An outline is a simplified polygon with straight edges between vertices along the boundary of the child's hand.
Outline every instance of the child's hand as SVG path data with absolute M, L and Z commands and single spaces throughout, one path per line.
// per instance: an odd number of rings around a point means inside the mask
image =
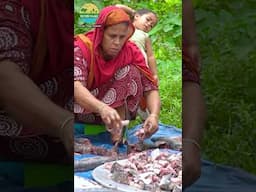
M 130 7 L 125 5 L 120 4 L 116 4 L 115 6 L 122 9 L 128 14 L 129 14 L 131 18 L 133 18 L 135 14 L 136 11 Z

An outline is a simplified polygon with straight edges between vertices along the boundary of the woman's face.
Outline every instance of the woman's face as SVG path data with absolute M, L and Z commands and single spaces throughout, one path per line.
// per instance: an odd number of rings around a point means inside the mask
M 134 18 L 134 22 L 133 23 L 137 30 L 138 29 L 139 29 L 145 32 L 149 32 L 156 24 L 157 23 L 157 19 L 155 15 L 156 14 L 151 13 L 147 13 L 142 15 L 136 14 Z
M 112 26 L 107 27 L 104 32 L 102 42 L 101 44 L 103 56 L 106 59 L 111 59 L 117 56 L 124 44 L 127 39 L 128 31 L 128 24 L 124 23 L 120 23 Z

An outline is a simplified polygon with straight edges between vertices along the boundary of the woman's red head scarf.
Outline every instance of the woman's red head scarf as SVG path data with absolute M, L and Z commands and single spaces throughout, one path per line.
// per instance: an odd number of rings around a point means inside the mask
M 121 9 L 115 6 L 109 6 L 102 9 L 97 20 L 95 24 L 95 29 L 85 34 L 89 38 L 93 44 L 94 62 L 94 81 L 92 87 L 93 88 L 97 87 L 103 83 L 104 83 L 111 79 L 117 70 L 127 65 L 132 64 L 139 68 L 147 77 L 153 81 L 153 78 L 151 73 L 147 67 L 145 61 L 145 59 L 140 51 L 136 45 L 128 40 L 133 34 L 135 29 L 133 25 L 130 20 L 130 17 Z M 105 61 L 100 53 L 100 47 L 103 37 L 104 33 L 104 29 L 109 26 L 119 24 L 123 22 L 128 23 L 128 30 L 127 39 L 119 53 L 116 57 L 109 61 Z M 86 58 L 90 58 L 90 51 L 86 51 L 85 54 Z
M 104 29 L 109 26 L 119 24 L 123 22 L 127 22 L 129 24 L 128 29 L 127 40 L 131 37 L 135 30 L 134 26 L 133 25 L 130 20 L 129 16 L 121 9 L 115 6 L 109 6 L 104 8 L 103 8 L 99 14 L 97 21 L 96 19 L 95 27 L 96 27 L 94 31 L 92 32 L 87 33 L 86 35 L 93 41 L 94 45 L 95 52 L 97 52 L 96 50 L 98 49 L 100 44 L 101 44 L 102 38 L 103 40 Z

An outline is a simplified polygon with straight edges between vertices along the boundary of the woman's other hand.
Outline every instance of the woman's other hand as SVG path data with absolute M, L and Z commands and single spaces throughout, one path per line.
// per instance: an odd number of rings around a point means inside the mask
M 155 133 L 158 129 L 158 119 L 160 111 L 160 98 L 158 90 L 150 90 L 152 91 L 145 92 L 145 93 L 147 108 L 150 112 L 150 114 L 146 119 L 141 130 L 137 132 L 139 134 L 137 135 L 140 139 L 144 139 L 149 137 Z
M 158 129 L 158 115 L 154 114 L 150 114 L 146 120 L 145 121 L 143 125 L 143 127 L 145 131 L 145 137 L 147 138 L 154 134 Z
M 201 166 L 200 155 L 200 151 L 197 146 L 192 143 L 188 142 L 183 142 L 182 146 L 183 150 L 183 159 L 182 163 L 183 169 L 183 177 L 182 175 L 183 186 L 184 188 L 189 186 L 191 185 L 200 177 L 201 173 Z
M 155 114 L 150 114 L 145 121 L 141 129 L 136 132 L 135 135 L 141 140 L 145 140 L 143 139 L 148 138 L 154 134 L 158 129 L 158 116 Z
M 74 127 L 74 118 L 73 116 L 69 116 L 64 120 L 59 128 L 59 132 L 58 136 L 59 136 L 61 140 L 64 145 L 68 155 L 68 158 L 71 160 L 73 160 L 74 148 L 74 131 L 73 133 Z

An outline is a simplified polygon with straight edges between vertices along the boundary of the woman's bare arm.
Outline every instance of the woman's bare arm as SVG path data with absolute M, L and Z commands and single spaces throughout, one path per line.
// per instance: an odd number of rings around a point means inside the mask
M 90 112 L 99 113 L 102 108 L 105 107 L 106 104 L 105 104 L 96 98 L 90 93 L 88 89 L 84 87 L 80 81 L 75 81 L 74 84 L 74 96 L 75 102 L 84 108 L 88 110 L 89 108 L 90 110 Z
M 147 106 L 148 109 L 151 114 L 155 114 L 159 116 L 161 103 L 160 100 L 160 98 L 158 90 L 150 90 L 152 91 L 147 91 L 145 94 L 146 98 Z
M 35 132 L 59 137 L 59 131 L 58 129 L 63 121 L 70 116 L 74 115 L 53 103 L 49 98 L 45 96 L 29 77 L 26 76 L 16 64 L 10 61 L 5 60 L 0 62 L 0 88 L 1 92 L 0 97 L 0 103 L 2 108 L 18 121 L 23 124 L 36 129 Z
M 103 121 L 110 132 L 115 132 L 120 129 L 122 125 L 120 116 L 116 110 L 94 97 L 86 87 L 84 87 L 80 81 L 74 81 L 74 96 L 75 102 L 84 108 L 88 111 L 89 110 L 90 112 L 99 113 Z
M 185 188 L 189 186 L 195 182 L 199 178 L 201 174 L 201 165 L 200 144 L 203 134 L 206 118 L 206 109 L 203 96 L 202 97 L 201 88 L 198 82 L 190 81 L 183 81 L 182 94 L 182 115 L 183 143 L 183 187 Z M 194 14 L 192 2 L 191 0 L 182 0 L 183 11 L 182 9 L 183 17 L 182 29 L 183 35 L 183 49 L 186 49 L 187 56 L 193 61 L 197 61 L 193 63 L 195 68 L 199 70 L 200 63 L 199 58 L 199 53 L 198 44 L 196 36 L 196 30 Z M 182 65 L 186 65 L 185 61 Z M 191 73 L 195 73 L 192 70 Z
M 12 117 L 18 122 L 25 126 L 30 127 L 34 129 L 35 134 L 44 134 L 55 137 L 59 137 L 64 144 L 70 156 L 74 155 L 73 154 L 73 128 L 72 123 L 73 113 L 67 111 L 55 104 L 47 97 L 40 90 L 28 76 L 24 74 L 18 66 L 14 63 L 10 61 L 5 60 L 0 62 L 0 88 L 1 92 L 0 97 L 0 107 L 4 110 Z
M 158 123 L 160 111 L 161 101 L 160 103 L 160 98 L 158 90 L 153 90 L 145 92 L 146 101 L 148 110 L 149 110 L 150 114 L 145 121 L 143 125 L 145 131 L 145 135 L 146 137 L 150 137 L 153 134 L 158 130 Z
M 198 42 L 197 41 L 196 29 L 194 12 L 193 7 L 192 0 L 184 0 L 182 1 L 183 11 L 182 28 L 182 38 L 183 42 L 186 42 L 186 44 L 191 45 L 197 45 Z
M 184 81 L 183 84 L 183 137 L 191 137 L 199 142 L 201 139 L 205 121 L 205 114 L 206 112 L 204 104 L 204 100 L 201 92 L 201 88 L 199 84 L 191 81 Z M 196 61 L 199 61 L 199 52 L 196 34 L 196 30 L 195 23 L 193 7 L 191 0 L 183 0 L 183 41 L 185 44 L 185 49 L 188 49 L 188 56 L 191 58 L 197 58 Z M 200 63 L 194 63 L 198 65 Z
M 182 111 L 183 115 L 182 120 L 183 118 L 183 137 L 193 139 L 199 143 L 201 142 L 201 140 L 203 133 L 206 117 L 206 110 L 203 96 L 202 95 L 200 86 L 196 83 L 187 81 L 189 82 L 183 82 L 183 87 L 182 91 L 183 99 L 182 98 L 183 109 Z

